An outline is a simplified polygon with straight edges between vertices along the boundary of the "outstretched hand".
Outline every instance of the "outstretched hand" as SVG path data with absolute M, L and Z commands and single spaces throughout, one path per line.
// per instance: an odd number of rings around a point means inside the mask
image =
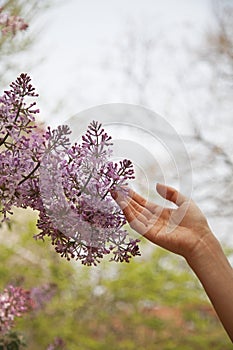
M 131 190 L 127 191 L 120 191 L 112 193 L 113 197 L 116 201 L 123 211 L 131 227 L 154 243 L 172 252 L 182 255 L 186 260 L 201 282 L 230 338 L 233 343 L 233 305 L 232 301 L 233 281 L 233 270 L 222 250 L 221 246 L 209 227 L 206 218 L 194 202 L 177 191 L 174 188 L 159 184 L 156 187 L 158 193 L 167 200 L 177 205 L 176 209 L 162 207 L 154 203 L 149 202 L 138 194 Z
M 152 242 L 170 251 L 181 255 L 188 259 L 193 255 L 198 247 L 198 243 L 207 235 L 212 235 L 205 217 L 201 211 L 193 201 L 183 195 L 173 188 L 158 183 L 156 187 L 158 193 L 164 198 L 177 205 L 177 209 L 164 208 L 154 203 L 149 202 L 137 193 L 130 189 L 126 194 L 121 192 L 114 192 L 113 197 L 121 208 L 127 220 L 132 228 Z

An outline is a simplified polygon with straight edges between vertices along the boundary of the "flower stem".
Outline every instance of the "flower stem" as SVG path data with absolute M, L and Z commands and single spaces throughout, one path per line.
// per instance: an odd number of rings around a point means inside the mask
M 22 107 L 23 101 L 21 101 L 18 108 L 16 116 L 14 120 L 14 122 L 16 122 L 19 116 L 20 111 Z M 3 139 L 0 141 L 0 146 L 4 144 L 9 135 L 9 132 L 7 132 Z
M 93 168 L 89 175 L 89 176 L 86 182 L 80 191 L 79 191 L 78 195 L 79 197 L 86 188 L 92 177 L 92 176 L 94 169 L 95 168 Z
M 19 182 L 18 186 L 19 186 L 24 182 L 31 177 L 31 174 L 32 176 L 35 171 L 36 173 L 36 171 L 39 167 L 40 166 L 40 162 L 38 160 L 38 162 L 34 169 L 26 176 Z

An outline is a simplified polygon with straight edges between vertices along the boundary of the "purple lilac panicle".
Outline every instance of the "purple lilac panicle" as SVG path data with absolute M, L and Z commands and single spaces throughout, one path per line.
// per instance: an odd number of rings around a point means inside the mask
M 71 132 L 67 125 L 59 126 L 55 131 L 48 128 L 46 132 L 35 123 L 35 114 L 39 112 L 35 107 L 35 102 L 29 104 L 27 99 L 37 97 L 30 78 L 27 74 L 21 74 L 0 99 L 0 167 L 1 171 L 0 184 L 0 196 L 1 202 L 0 211 L 5 221 L 11 212 L 12 205 L 23 208 L 30 207 L 39 212 L 38 228 L 42 231 L 35 237 L 43 240 L 45 236 L 49 236 L 56 251 L 69 260 L 73 258 L 80 261 L 86 265 L 96 265 L 104 255 L 112 253 L 112 260 L 129 262 L 131 256 L 139 255 L 138 240 L 128 239 L 128 233 L 122 228 L 126 221 L 123 214 L 110 195 L 110 190 L 121 189 L 134 175 L 132 163 L 128 160 L 123 160 L 118 163 L 110 161 L 112 143 L 111 137 L 107 135 L 100 123 L 93 121 L 89 126 L 86 133 L 82 138 L 82 143 L 71 146 L 69 136 Z
M 7 14 L 9 13 L 4 12 L 2 7 L 0 7 L 0 27 L 2 34 L 2 35 L 6 35 L 10 33 L 13 35 L 15 35 L 17 31 L 20 31 L 25 30 L 28 28 L 28 24 L 24 22 L 24 21 L 21 17 L 13 15 Z
M 35 108 L 35 102 L 29 103 L 27 98 L 34 98 L 38 96 L 30 82 L 31 80 L 27 74 L 22 74 L 10 86 L 10 90 L 5 92 L 0 99 L 0 167 L 1 171 L 0 182 L 0 196 L 1 202 L 0 211 L 3 215 L 5 221 L 7 217 L 7 214 L 11 213 L 12 206 L 24 207 L 31 206 L 31 207 L 38 206 L 38 202 L 40 202 L 38 188 L 38 169 L 40 165 L 40 161 L 45 148 L 45 137 L 41 128 L 35 124 L 35 115 L 40 111 Z
M 84 265 L 96 265 L 104 255 L 112 253 L 112 260 L 127 263 L 132 256 L 139 255 L 138 240 L 128 239 L 128 233 L 123 228 L 125 217 L 119 208 L 112 199 L 110 191 L 127 184 L 128 180 L 134 177 L 132 163 L 128 160 L 123 160 L 118 164 L 109 160 L 111 152 L 111 137 L 107 135 L 99 122 L 93 121 L 89 126 L 87 132 L 82 138 L 82 144 L 76 144 L 68 149 L 60 149 L 60 153 L 53 150 L 45 154 L 40 170 L 40 188 L 45 210 L 39 221 L 38 227 L 42 230 L 38 237 L 42 239 L 44 235 L 50 236 L 57 252 L 68 259 L 73 258 L 81 260 Z
M 15 287 L 11 285 L 4 289 L 4 291 L 0 295 L 0 334 L 5 334 L 11 329 L 14 324 L 15 317 L 20 317 L 24 313 L 28 312 L 32 307 L 32 301 L 30 295 L 30 291 L 25 290 L 19 287 Z
M 41 286 L 32 288 L 31 290 L 26 290 L 20 287 L 17 287 L 10 285 L 4 289 L 4 290 L 0 295 L 0 335 L 4 335 L 9 332 L 14 325 L 15 317 L 21 317 L 23 314 L 33 310 L 37 311 L 43 308 L 45 304 L 49 302 L 52 298 L 56 292 L 57 288 L 56 284 L 46 284 Z

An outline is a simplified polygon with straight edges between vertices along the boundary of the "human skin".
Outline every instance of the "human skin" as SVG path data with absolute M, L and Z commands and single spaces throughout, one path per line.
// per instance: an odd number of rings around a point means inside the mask
M 192 199 L 187 198 L 175 189 L 158 183 L 156 187 L 158 193 L 164 198 L 177 205 L 177 209 L 164 208 L 154 203 L 150 202 L 132 190 L 111 193 L 113 197 L 121 208 L 127 220 L 132 228 L 155 244 L 179 255 L 183 256 L 202 284 L 224 328 L 233 343 L 233 270 L 225 255 L 219 242 L 212 232 L 204 215 Z

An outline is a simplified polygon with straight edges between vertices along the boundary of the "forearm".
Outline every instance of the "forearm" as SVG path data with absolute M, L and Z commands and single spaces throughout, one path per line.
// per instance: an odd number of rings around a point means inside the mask
M 203 286 L 209 298 L 215 309 L 217 314 L 229 336 L 233 343 L 233 270 L 226 257 L 217 239 L 211 234 L 197 244 L 199 245 L 195 248 L 195 252 L 187 261 L 192 269 L 199 279 Z

